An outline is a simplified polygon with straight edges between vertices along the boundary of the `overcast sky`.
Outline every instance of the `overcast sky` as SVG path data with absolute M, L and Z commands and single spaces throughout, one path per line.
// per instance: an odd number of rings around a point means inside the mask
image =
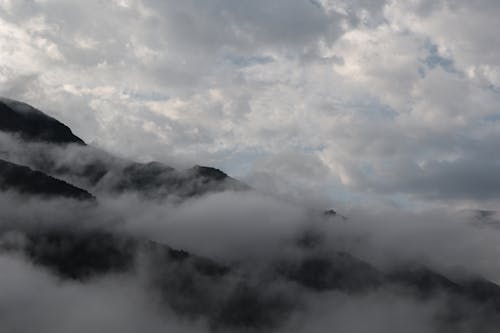
M 500 2 L 495 0 L 472 1 L 292 0 L 85 0 L 0 0 L 0 95 L 25 101 L 62 120 L 87 142 L 121 155 L 137 159 L 206 164 L 222 168 L 231 175 L 263 180 L 255 175 L 264 172 L 278 175 L 299 186 L 321 189 L 337 200 L 377 196 L 396 202 L 441 202 L 458 206 L 493 207 L 500 202 L 500 43 L 499 27 Z

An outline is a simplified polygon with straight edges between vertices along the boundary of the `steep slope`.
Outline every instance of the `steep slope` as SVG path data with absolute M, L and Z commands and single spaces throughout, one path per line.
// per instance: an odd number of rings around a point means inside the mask
M 30 195 L 50 197 L 59 196 L 57 197 L 71 198 L 81 200 L 91 200 L 95 199 L 90 193 L 84 190 L 63 181 L 47 175 L 39 171 L 33 170 L 27 167 L 8 162 L 9 161 L 0 160 L 0 190 L 10 190 Z
M 27 104 L 20 102 L 4 98 L 0 98 L 0 130 L 8 132 L 16 133 L 26 140 L 41 141 L 59 144 L 66 144 L 71 143 L 85 145 L 84 141 L 73 134 L 70 128 L 53 118 Z
M 110 170 L 109 177 L 103 179 L 103 183 L 106 188 L 114 192 L 120 193 L 129 192 L 136 192 L 148 198 L 163 198 L 173 195 L 182 198 L 190 197 L 204 194 L 208 192 L 214 192 L 226 190 L 247 190 L 249 187 L 215 168 L 196 166 L 190 169 L 180 171 L 166 165 L 156 162 L 148 163 L 130 163 L 121 168 Z

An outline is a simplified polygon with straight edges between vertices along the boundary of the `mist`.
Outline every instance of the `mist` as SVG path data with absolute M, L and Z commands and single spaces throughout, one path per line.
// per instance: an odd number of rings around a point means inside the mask
M 498 332 L 500 327 L 500 152 L 500 76 L 499 1 L 430 0 L 279 0 L 265 1 L 203 0 L 21 1 L 0 0 L 0 332 L 13 333 L 107 332 L 270 333 L 306 332 L 373 333 L 399 332 L 440 333 Z
M 409 263 L 423 265 L 458 281 L 470 275 L 478 275 L 499 282 L 500 273 L 494 263 L 498 255 L 499 231 L 487 223 L 483 225 L 471 212 L 440 210 L 412 212 L 394 208 L 346 209 L 336 215 L 329 215 L 317 209 L 318 204 L 300 205 L 277 193 L 262 193 L 257 190 L 235 191 L 228 190 L 190 198 L 180 202 L 176 199 L 149 200 L 137 194 L 100 194 L 97 204 L 62 198 L 29 197 L 13 192 L 1 193 L 0 227 L 2 231 L 1 245 L 6 251 L 1 254 L 2 275 L 0 286 L 2 297 L 2 330 L 27 332 L 36 326 L 41 332 L 62 331 L 105 330 L 112 332 L 131 332 L 142 328 L 154 332 L 173 330 L 181 332 L 235 331 L 318 332 L 334 328 L 339 332 L 384 332 L 404 329 L 409 332 L 441 332 L 450 330 L 466 332 L 480 328 L 483 332 L 494 331 L 496 318 L 487 310 L 444 325 L 440 318 L 448 316 L 449 297 L 440 291 L 422 298 L 404 287 L 382 286 L 365 292 L 310 289 L 276 272 L 276 263 L 283 262 L 297 263 L 310 256 L 329 257 L 340 251 L 350 253 L 384 271 Z M 143 249 L 134 254 L 133 266 L 124 271 L 99 274 L 89 279 L 70 280 L 30 258 L 24 251 L 31 233 L 60 228 L 82 234 L 95 230 L 140 240 L 151 240 L 234 269 L 219 280 L 200 275 L 194 268 L 169 266 L 166 273 L 152 254 Z M 257 305 L 252 311 L 265 311 L 259 316 L 265 319 L 254 326 L 219 326 L 210 315 L 188 309 L 200 300 L 188 300 L 188 308 L 169 303 L 169 299 L 200 297 L 195 294 L 186 294 L 167 276 L 193 274 L 189 279 L 214 307 L 226 308 L 234 295 L 248 289 Z M 174 287 L 158 287 L 158 276 L 164 284 L 174 283 Z M 459 305 L 464 309 L 474 308 L 473 301 Z M 311 242 L 303 245 L 304 236 Z

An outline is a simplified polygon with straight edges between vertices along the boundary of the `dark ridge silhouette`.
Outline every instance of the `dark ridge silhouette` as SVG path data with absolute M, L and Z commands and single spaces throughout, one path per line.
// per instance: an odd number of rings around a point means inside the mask
M 55 175 L 59 175 L 63 177 L 69 175 L 83 180 L 87 186 L 81 186 L 90 190 L 90 188 L 97 185 L 110 170 L 108 166 L 104 162 L 97 160 L 93 160 L 88 162 L 80 168 L 75 168 L 70 165 L 65 165 L 54 167 L 53 163 L 45 163 L 44 165 L 40 165 L 41 170 L 43 170 L 47 172 Z
M 4 98 L 0 98 L 0 130 L 15 133 L 21 136 L 25 140 L 49 142 L 59 144 L 67 144 L 71 143 L 85 145 L 84 141 L 73 134 L 69 127 L 27 104 L 20 102 Z
M 424 298 L 433 297 L 436 292 L 443 291 L 454 293 L 459 293 L 463 288 L 457 283 L 444 276 L 433 271 L 428 268 L 421 265 L 411 264 L 406 264 L 406 265 L 394 268 L 387 276 L 388 283 L 398 284 L 404 286 L 411 287 L 418 297 Z
M 157 162 L 152 162 L 148 163 L 131 163 L 120 170 L 115 178 L 116 179 L 110 186 L 112 190 L 121 193 L 129 191 L 132 191 L 141 193 L 148 197 L 163 197 L 173 192 L 174 188 L 178 187 L 181 185 L 174 168 L 162 164 Z
M 379 287 L 383 280 L 383 274 L 371 265 L 345 252 L 340 252 L 327 255 L 315 254 L 309 255 L 299 261 L 291 261 L 279 263 L 277 266 L 278 273 L 293 281 L 294 281 L 305 287 L 318 291 L 331 290 L 338 290 L 358 293 L 367 291 Z
M 148 198 L 163 198 L 173 195 L 182 198 L 197 196 L 210 192 L 215 192 L 229 189 L 234 190 L 248 190 L 248 186 L 217 169 L 199 166 L 183 171 L 179 171 L 171 167 L 158 162 L 151 162 L 149 163 L 131 163 L 120 169 L 110 170 L 111 176 L 107 179 L 102 179 L 108 182 L 107 186 L 111 191 L 119 193 L 130 192 L 130 191 L 139 193 Z
M 95 200 L 95 197 L 88 192 L 59 179 L 47 175 L 39 171 L 36 171 L 24 166 L 19 165 L 0 159 L 0 189 L 5 190 L 10 190 L 25 194 L 52 197 L 54 196 L 82 200 Z
M 250 189 L 247 185 L 229 176 L 220 170 L 210 167 L 198 166 L 185 170 L 178 170 L 158 162 L 139 163 L 123 160 L 101 151 L 95 150 L 95 158 L 77 166 L 69 164 L 56 163 L 51 155 L 41 151 L 33 157 L 29 166 L 57 178 L 66 179 L 76 183 L 80 187 L 92 192 L 97 188 L 104 191 L 110 191 L 116 193 L 135 192 L 147 198 L 165 198 L 172 195 L 181 198 L 191 197 L 204 194 L 208 192 L 221 191 L 228 189 L 237 190 L 245 190 Z M 41 141 L 55 145 L 73 143 L 86 146 L 83 140 L 75 136 L 67 126 L 52 118 L 35 108 L 24 103 L 0 97 L 0 130 L 16 134 L 28 141 Z
M 194 173 L 194 175 L 198 177 L 202 177 L 211 180 L 224 180 L 228 178 L 228 175 L 218 169 L 210 167 L 202 166 L 196 165 L 198 166 L 195 166 L 189 170 L 190 172 Z
M 28 235 L 28 241 L 25 250 L 26 254 L 34 263 L 48 268 L 61 277 L 79 280 L 84 280 L 100 274 L 106 274 L 126 271 L 132 269 L 136 250 L 136 244 L 133 240 L 115 235 L 111 233 L 95 230 L 81 231 L 73 231 L 57 229 L 43 230 Z

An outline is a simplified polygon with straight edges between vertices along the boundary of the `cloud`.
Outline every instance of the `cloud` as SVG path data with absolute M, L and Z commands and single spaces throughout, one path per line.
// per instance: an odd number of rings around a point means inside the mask
M 402 210 L 362 209 L 347 211 L 349 219 L 323 218 L 321 212 L 260 193 L 240 193 L 224 192 L 191 199 L 180 204 L 149 202 L 130 196 L 102 198 L 98 205 L 87 206 L 72 201 L 30 199 L 5 193 L 0 196 L 2 229 L 1 246 L 12 245 L 24 246 L 21 234 L 50 232 L 62 227 L 83 237 L 90 229 L 111 232 L 118 237 L 126 235 L 138 239 L 148 239 L 224 263 L 237 262 L 229 275 L 201 275 L 190 259 L 176 261 L 160 255 L 162 251 L 144 252 L 137 257 L 137 265 L 130 271 L 98 275 L 90 279 L 70 280 L 54 275 L 53 271 L 19 253 L 1 251 L 0 267 L 4 273 L 0 278 L 0 304 L 4 310 L 1 327 L 7 330 L 28 331 L 35 323 L 41 332 L 97 330 L 124 332 L 146 329 L 153 332 L 169 329 L 182 332 L 224 331 L 223 319 L 231 331 L 259 331 L 264 327 L 272 331 L 320 332 L 332 327 L 341 332 L 382 332 L 403 327 L 410 332 L 437 332 L 450 327 L 461 333 L 480 328 L 486 331 L 495 329 L 495 317 L 484 311 L 469 312 L 472 308 L 478 309 L 475 303 L 462 299 L 453 301 L 457 308 L 449 308 L 450 295 L 432 294 L 426 298 L 416 297 L 411 289 L 382 287 L 364 292 L 349 292 L 342 290 L 323 291 L 306 288 L 276 273 L 276 263 L 287 259 L 297 263 L 305 256 L 324 258 L 334 251 L 345 250 L 384 270 L 408 261 L 423 264 L 452 278 L 457 278 L 457 267 L 498 281 L 500 274 L 493 263 L 497 257 L 498 232 L 489 225 L 472 224 L 469 216 L 440 210 L 410 214 Z M 297 246 L 296 239 L 305 230 L 318 231 L 323 244 L 311 252 Z M 463 319 L 450 323 L 441 320 L 451 314 L 464 314 Z M 247 321 L 264 325 L 246 329 L 241 327 Z M 21 203 L 24 209 L 14 209 Z
M 1 33 L 0 94 L 27 101 L 65 122 L 87 141 L 121 155 L 147 160 L 181 160 L 186 164 L 200 162 L 236 172 L 250 169 L 255 159 L 295 151 L 306 154 L 313 160 L 319 157 L 328 167 L 326 178 L 340 178 L 339 192 L 356 194 L 377 193 L 398 198 L 402 193 L 414 200 L 442 200 L 470 206 L 486 199 L 489 207 L 498 203 L 499 193 L 497 185 L 481 192 L 484 182 L 463 182 L 463 178 L 496 178 L 496 161 L 489 144 L 497 139 L 498 67 L 496 36 L 491 28 L 499 9 L 495 1 L 472 4 L 468 2 L 332 1 L 253 2 L 241 5 L 221 0 L 204 3 L 139 0 L 74 4 L 53 0 L 40 2 L 2 2 L 0 14 Z
M 345 216 L 324 214 L 324 197 L 307 193 L 320 186 L 326 166 L 319 159 L 309 160 L 306 169 L 301 162 L 305 155 L 289 153 L 263 160 L 254 169 L 255 190 L 206 193 L 182 201 L 171 197 L 153 201 L 132 192 L 119 194 L 102 188 L 93 203 L 58 198 L 46 199 L 9 192 L 0 193 L 0 267 L 9 273 L 0 276 L 0 304 L 4 310 L 1 328 L 24 332 L 35 322 L 41 331 L 94 329 L 118 332 L 147 329 L 153 332 L 168 329 L 182 332 L 233 331 L 321 331 L 332 326 L 341 332 L 385 331 L 405 326 L 408 331 L 437 331 L 452 328 L 459 332 L 497 327 L 497 317 L 484 300 L 480 308 L 470 289 L 461 289 L 460 283 L 473 275 L 499 282 L 500 272 L 493 264 L 498 256 L 498 232 L 493 213 L 457 212 L 443 208 L 413 212 L 376 205 L 355 208 L 339 205 L 338 210 Z M 76 171 L 95 159 L 111 164 L 123 162 L 93 148 L 76 145 L 60 146 L 25 142 L 4 133 L 0 138 L 3 156 L 21 163 L 32 163 L 37 159 L 53 162 L 56 170 L 64 166 Z M 463 291 L 456 294 L 439 285 L 422 296 L 417 282 L 399 283 L 389 279 L 396 268 L 413 266 L 427 268 L 431 279 L 443 280 Z M 294 176 L 295 183 L 289 183 L 278 177 L 284 173 Z M 453 315 L 457 322 L 443 321 Z M 474 280 L 484 284 L 488 280 Z
M 208 329 L 201 323 L 192 322 L 188 323 L 183 322 L 167 311 L 160 311 L 158 305 L 151 301 L 143 288 L 132 278 L 124 276 L 111 276 L 88 283 L 68 282 L 62 282 L 19 257 L 10 257 L 3 254 L 0 257 L 0 267 L 4 273 L 0 278 L 0 291 L 1 299 L 0 303 L 3 309 L 1 329 L 6 331 L 27 332 L 36 327 L 39 332 L 85 332 L 89 330 L 105 330 L 109 332 L 135 332 L 139 330 L 146 329 L 151 332 L 162 332 L 166 329 L 178 332 L 204 332 Z
M 333 293 L 310 300 L 311 312 L 307 314 L 307 320 L 298 315 L 292 322 L 288 329 L 300 332 L 322 332 L 329 330 L 345 333 L 373 333 L 404 330 L 406 332 L 437 332 L 433 317 L 440 305 L 438 300 L 427 302 L 420 302 L 402 298 L 398 295 L 387 292 L 381 292 L 362 297 L 345 297 L 345 295 Z
M 204 332 L 219 328 L 213 318 L 239 322 L 260 317 L 278 324 L 277 331 L 320 332 L 331 328 L 341 332 L 440 331 L 450 302 L 465 318 L 449 324 L 453 331 L 497 331 L 497 319 L 475 303 L 433 294 L 427 300 L 415 296 L 412 290 L 384 287 L 360 295 L 341 291 L 314 291 L 278 271 L 274 264 L 284 261 L 293 267 L 309 257 L 322 259 L 343 250 L 383 271 L 414 261 L 458 281 L 465 270 L 498 282 L 498 231 L 494 223 L 447 208 L 431 208 L 442 203 L 460 207 L 497 208 L 500 197 L 497 154 L 499 85 L 498 38 L 493 29 L 500 9 L 495 1 L 411 1 L 256 1 L 241 3 L 225 0 L 203 2 L 185 1 L 126 0 L 71 3 L 64 1 L 0 1 L 0 94 L 26 101 L 63 121 L 95 148 L 51 148 L 39 143 L 28 145 L 0 134 L 1 155 L 19 163 L 32 165 L 47 157 L 78 169 L 94 159 L 121 164 L 98 148 L 105 148 L 120 156 L 188 165 L 196 162 L 216 166 L 243 176 L 254 187 L 253 191 L 213 193 L 186 200 L 147 201 L 133 194 L 111 195 L 101 188 L 97 206 L 65 200 L 41 200 L 7 192 L 0 195 L 1 246 L 25 247 L 26 234 L 78 225 L 73 231 L 83 235 L 91 229 L 172 246 L 223 264 L 236 263 L 232 272 L 219 280 L 198 273 L 192 261 L 166 264 L 161 255 L 148 263 L 139 256 L 133 270 L 73 282 L 19 253 L 0 253 L 0 292 L 1 324 L 4 330 L 27 332 L 36 326 L 41 332 L 92 330 L 115 332 L 148 331 Z M 323 217 L 322 210 L 330 207 L 332 199 L 338 199 L 334 208 L 349 219 Z M 406 201 L 412 212 L 389 206 Z M 358 195 L 363 199 L 359 209 L 350 200 Z M 70 181 L 88 186 L 81 178 L 68 176 Z

